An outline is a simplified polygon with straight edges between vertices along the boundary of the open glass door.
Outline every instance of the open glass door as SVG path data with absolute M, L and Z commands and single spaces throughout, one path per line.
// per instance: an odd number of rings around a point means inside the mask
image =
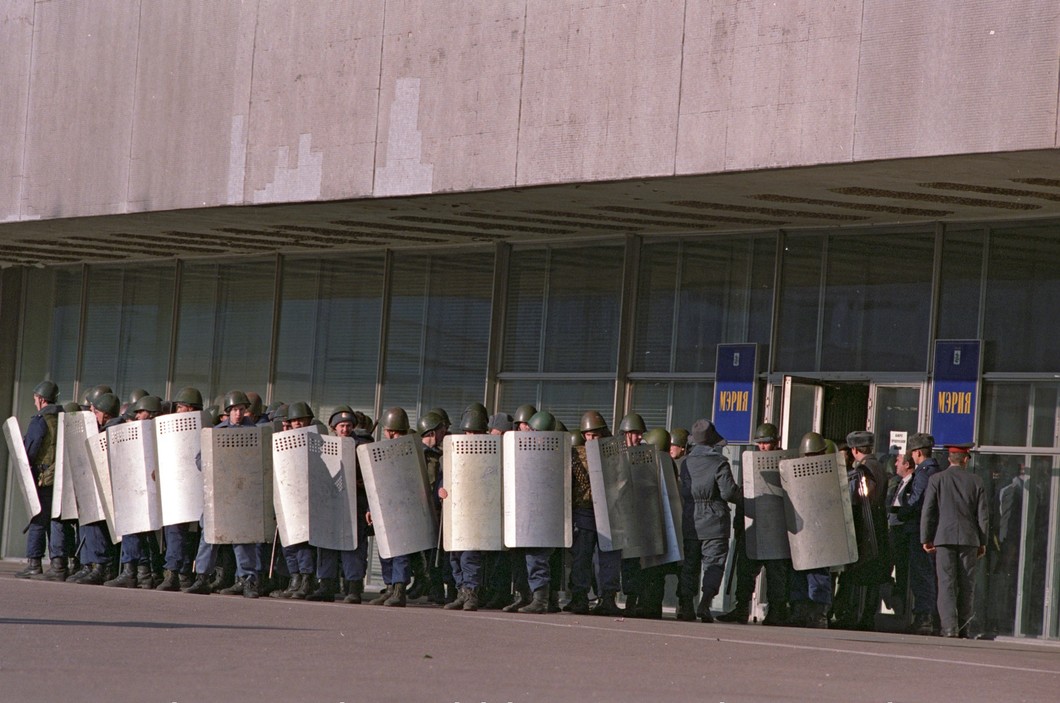
M 783 383 L 781 414 L 781 444 L 783 448 L 796 448 L 799 441 L 806 432 L 821 432 L 823 427 L 824 385 L 815 380 L 789 376 L 784 376 Z
M 923 406 L 924 384 L 871 384 L 867 430 L 874 434 L 876 453 L 888 452 L 891 431 L 904 431 L 911 435 L 920 430 L 920 411 Z

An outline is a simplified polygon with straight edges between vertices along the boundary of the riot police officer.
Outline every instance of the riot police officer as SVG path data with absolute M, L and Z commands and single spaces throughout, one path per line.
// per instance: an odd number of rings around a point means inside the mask
M 290 578 L 286 589 L 272 591 L 269 597 L 303 600 L 313 591 L 312 581 L 316 568 L 315 560 L 316 551 L 306 540 L 295 544 L 283 545 L 282 552 Z M 300 401 L 288 404 L 286 419 L 292 429 L 302 429 L 312 425 L 315 416 L 308 403 Z
M 191 527 L 195 523 L 180 523 L 164 526 L 163 531 L 166 546 L 163 579 L 155 589 L 163 591 L 177 591 L 191 586 L 193 581 L 193 564 L 197 542 L 192 537 Z M 172 402 L 174 413 L 201 412 L 203 405 L 201 391 L 192 387 L 186 387 L 179 390 Z
M 909 545 L 909 578 L 913 599 L 913 619 L 908 631 L 914 634 L 929 635 L 936 633 L 937 607 L 937 587 L 934 555 L 924 551 L 918 538 L 913 538 Z M 909 524 L 914 532 L 919 531 L 926 492 L 930 478 L 941 470 L 933 455 L 934 437 L 926 433 L 916 433 L 909 438 L 907 448 L 916 464 L 909 489 L 904 495 L 904 504 L 897 509 L 898 518 L 904 524 Z
M 89 585 L 102 585 L 107 579 L 113 560 L 113 547 L 109 530 L 104 520 L 91 523 L 81 523 L 79 527 L 82 539 L 81 560 L 84 566 L 80 572 L 66 581 Z M 111 392 L 90 392 L 88 396 L 100 432 L 122 423 L 120 412 L 120 400 Z
M 640 591 L 640 558 L 622 558 L 621 563 L 621 570 L 622 590 L 625 597 L 626 609 L 630 615 L 635 615 Z M 632 447 L 640 445 L 647 428 L 641 415 L 634 412 L 626 415 L 620 423 L 619 429 L 626 447 Z
M 790 596 L 792 607 L 789 623 L 796 626 L 824 629 L 828 627 L 828 613 L 833 601 L 833 593 L 830 573 L 828 566 L 799 571 L 792 570 Z M 807 432 L 800 441 L 799 452 L 800 457 L 817 456 L 831 453 L 828 441 L 817 432 Z
M 382 605 L 392 607 L 405 607 L 407 600 L 407 587 L 411 577 L 411 555 L 407 554 L 387 558 L 379 557 L 385 589 L 378 597 L 369 602 L 370 605 Z M 392 407 L 385 411 L 382 418 L 383 439 L 393 439 L 409 434 L 410 428 L 407 412 L 400 407 Z M 368 525 L 372 524 L 371 514 L 369 510 L 366 514 L 366 521 Z

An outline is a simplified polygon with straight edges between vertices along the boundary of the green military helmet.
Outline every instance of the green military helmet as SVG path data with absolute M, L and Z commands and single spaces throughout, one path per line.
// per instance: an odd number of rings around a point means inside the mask
M 398 432 L 408 432 L 410 428 L 407 412 L 402 407 L 393 407 L 384 411 L 381 423 L 382 429 Z
M 833 440 L 829 439 L 824 439 L 826 447 L 825 452 L 827 454 L 834 454 L 838 452 L 839 448 Z
M 687 447 L 689 433 L 687 429 L 680 427 L 675 427 L 670 432 L 670 445 L 683 448 Z
M 639 413 L 628 413 L 622 420 L 619 426 L 619 431 L 624 433 L 627 432 L 640 432 L 642 433 L 646 431 L 646 426 L 643 419 Z
M 353 410 L 347 405 L 342 404 L 336 407 L 329 417 L 328 424 L 331 428 L 342 422 L 348 422 L 356 426 L 357 421 Z
M 288 405 L 286 417 L 290 421 L 298 419 L 303 419 L 312 420 L 315 416 L 312 409 L 309 404 L 303 401 L 298 401 Z
M 775 442 L 779 442 L 779 431 L 776 425 L 772 423 L 765 422 L 758 425 L 754 433 L 753 441 L 757 443 Z
M 483 404 L 476 401 L 471 403 L 464 409 L 463 413 L 473 410 L 481 412 L 484 415 L 489 416 L 488 410 Z
M 92 407 L 100 411 L 113 418 L 118 417 L 120 412 L 121 403 L 117 396 L 112 393 L 101 393 L 92 399 Z
M 71 413 L 81 411 L 81 407 L 78 403 L 73 401 L 68 402 L 63 404 L 62 408 L 63 412 Z
M 146 395 L 137 400 L 136 402 L 131 404 L 130 409 L 133 414 L 140 411 L 145 411 L 156 414 L 160 414 L 163 410 L 161 398 L 151 395 Z
M 432 410 L 423 415 L 418 419 L 417 426 L 417 431 L 422 435 L 440 428 L 445 424 L 444 418 L 438 413 Z
M 255 392 L 251 391 L 246 393 L 247 397 L 250 402 L 248 413 L 256 417 L 261 415 L 263 412 L 263 402 L 261 396 Z
M 607 433 L 608 429 L 607 423 L 600 412 L 595 410 L 591 410 L 584 413 L 581 418 L 579 427 L 582 433 L 591 431 Z
M 287 403 L 281 403 L 273 412 L 269 420 L 277 420 L 282 421 L 287 419 L 287 414 L 289 406 Z
M 644 433 L 643 438 L 643 443 L 654 445 L 659 451 L 668 452 L 671 444 L 671 437 L 669 432 L 663 428 L 654 428 Z
M 483 433 L 489 431 L 489 419 L 485 411 L 476 406 L 470 406 L 464 412 L 461 418 L 459 429 L 464 432 Z
M 569 432 L 569 430 L 565 424 L 558 418 L 556 418 L 555 425 L 555 431 L 565 432 Z
M 54 403 L 58 400 L 59 390 L 57 384 L 49 380 L 43 380 L 34 387 L 33 394 L 42 398 L 48 403 Z
M 141 388 L 136 388 L 130 392 L 127 403 L 131 406 L 141 399 L 149 394 L 148 390 Z
M 530 419 L 538 412 L 535 406 L 531 404 L 523 404 L 517 409 L 513 416 L 513 421 L 517 427 L 521 423 L 529 423 Z
M 579 432 L 572 432 L 568 432 L 571 442 L 572 447 L 584 446 L 585 444 L 584 436 Z
M 103 385 L 102 384 L 86 389 L 82 395 L 81 403 L 80 404 L 85 407 L 91 407 L 93 399 L 106 392 L 112 392 L 109 386 Z
M 196 409 L 202 409 L 203 405 L 203 400 L 201 392 L 197 389 L 193 387 L 185 387 L 180 389 L 173 400 L 173 404 L 181 404 L 188 405 Z
M 808 432 L 801 438 L 799 446 L 799 455 L 803 457 L 825 453 L 828 449 L 826 441 L 820 433 L 814 432 Z
M 241 405 L 249 409 L 250 405 L 250 401 L 244 392 L 240 390 L 230 390 L 224 397 L 220 405 L 226 413 L 233 407 Z
M 552 414 L 546 411 L 539 411 L 530 418 L 527 424 L 535 431 L 555 431 L 556 427 L 556 419 Z
M 215 426 L 220 423 L 221 411 L 219 407 L 215 405 L 210 405 L 204 411 L 207 416 L 207 424 L 211 426 Z
M 444 409 L 440 407 L 435 407 L 427 412 L 433 412 L 437 414 L 441 417 L 443 422 L 447 428 L 452 425 L 450 418 L 448 414 Z

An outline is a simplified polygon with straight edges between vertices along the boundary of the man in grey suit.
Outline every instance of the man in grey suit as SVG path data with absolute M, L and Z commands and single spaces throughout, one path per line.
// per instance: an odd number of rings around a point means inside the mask
M 969 457 L 967 446 L 948 446 L 949 467 L 931 477 L 927 488 L 921 522 L 921 541 L 926 552 L 935 554 L 938 585 L 937 605 L 941 623 L 941 635 L 947 637 L 967 637 L 970 623 L 973 616 L 974 576 L 976 561 L 985 554 L 988 533 L 989 509 L 982 479 L 965 470 Z

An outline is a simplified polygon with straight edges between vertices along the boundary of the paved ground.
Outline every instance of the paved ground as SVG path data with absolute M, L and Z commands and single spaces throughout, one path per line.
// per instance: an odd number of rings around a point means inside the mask
M 428 607 L 390 608 L 149 592 L 24 581 L 10 577 L 20 564 L 0 562 L 0 701 L 396 701 L 726 701 L 1056 701 L 1060 696 L 1060 647 L 1028 641 L 976 642 L 881 634 L 616 619 L 572 615 L 518 616 L 491 611 L 463 613 Z

